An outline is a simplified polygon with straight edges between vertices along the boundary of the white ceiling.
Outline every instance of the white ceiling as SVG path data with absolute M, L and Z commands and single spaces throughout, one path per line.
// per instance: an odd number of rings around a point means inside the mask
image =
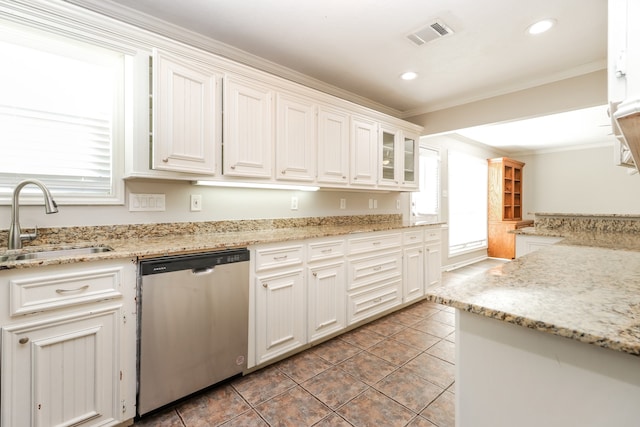
M 117 3 L 193 31 L 388 107 L 405 117 L 486 98 L 551 82 L 605 68 L 607 48 L 607 0 L 224 0 L 113 0 Z M 405 36 L 432 22 L 437 17 L 455 32 L 418 47 Z M 557 20 L 557 24 L 550 32 L 535 36 L 526 35 L 525 29 L 536 20 L 549 17 Z M 490 145 L 499 143 L 480 129 L 466 130 L 466 136 Z M 583 119 L 580 130 L 589 127 L 601 131 L 602 118 L 597 115 Z M 418 79 L 411 81 L 402 81 L 399 74 L 409 70 L 418 72 Z M 491 126 L 503 134 L 516 125 Z M 575 143 L 582 135 L 565 137 L 565 144 Z M 92 0 L 69 0 L 78 3 L 97 3 Z M 556 143 L 562 141 L 559 132 L 554 132 Z M 583 120 L 596 120 L 594 127 Z

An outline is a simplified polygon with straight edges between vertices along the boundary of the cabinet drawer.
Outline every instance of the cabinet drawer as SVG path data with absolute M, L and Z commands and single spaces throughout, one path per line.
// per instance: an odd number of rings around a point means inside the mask
M 350 238 L 348 241 L 348 250 L 350 255 L 392 248 L 399 248 L 402 243 L 401 232 L 395 232 L 397 233 L 392 233 L 369 235 L 365 237 Z
M 401 251 L 397 250 L 389 253 L 351 260 L 349 261 L 348 284 L 348 290 L 356 289 L 370 284 L 381 279 L 394 276 L 400 276 L 402 272 L 402 260 Z
M 350 325 L 393 307 L 401 303 L 401 281 L 399 277 L 388 281 L 381 282 L 359 291 L 349 293 L 348 298 L 348 324 Z
M 49 310 L 79 304 L 118 297 L 122 296 L 120 286 L 124 269 L 123 265 L 72 272 L 53 274 L 45 272 L 37 275 L 26 273 L 23 277 L 15 276 L 9 279 L 10 310 L 10 316 L 20 315 Z
M 403 243 L 406 247 L 406 245 L 418 244 L 422 244 L 424 240 L 423 234 L 423 230 L 419 230 L 417 231 L 405 231 L 403 234 Z
M 345 240 L 332 240 L 330 241 L 321 241 L 309 243 L 308 248 L 308 261 L 311 262 L 345 256 Z
M 260 247 L 255 250 L 255 268 L 256 272 L 268 270 L 276 268 L 285 267 L 302 264 L 303 260 L 303 246 L 298 244 L 299 245 L 266 247 Z
M 424 240 L 425 242 L 434 241 L 439 241 L 441 238 L 441 230 L 439 229 L 425 229 L 424 232 Z

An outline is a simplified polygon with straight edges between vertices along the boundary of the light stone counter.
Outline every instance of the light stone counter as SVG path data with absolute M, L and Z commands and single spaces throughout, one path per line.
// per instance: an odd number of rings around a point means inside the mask
M 206 222 L 200 223 L 175 223 L 120 226 L 88 227 L 74 227 L 67 229 L 39 229 L 40 236 L 38 240 L 16 253 L 87 246 L 109 246 L 112 251 L 76 256 L 68 256 L 45 259 L 0 262 L 0 269 L 27 268 L 44 265 L 67 264 L 88 261 L 134 257 L 143 258 L 185 253 L 192 253 L 243 247 L 258 244 L 289 241 L 376 231 L 397 230 L 416 226 L 440 224 L 410 224 L 401 220 L 401 215 L 365 215 L 355 216 L 290 219 Z M 1 256 L 17 251 L 0 251 Z

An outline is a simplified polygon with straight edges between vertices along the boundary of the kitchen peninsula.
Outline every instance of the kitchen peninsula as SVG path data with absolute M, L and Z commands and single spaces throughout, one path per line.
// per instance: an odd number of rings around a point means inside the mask
M 619 226 L 627 228 L 638 218 L 625 217 L 605 218 L 596 216 L 563 218 L 540 217 L 540 233 L 567 236 L 562 241 L 490 270 L 465 282 L 427 289 L 429 300 L 456 308 L 456 421 L 458 426 L 600 426 L 611 425 L 622 426 L 637 425 L 640 415 L 640 288 L 640 234 L 618 232 Z M 595 233 L 581 227 L 588 222 L 591 229 L 600 228 Z

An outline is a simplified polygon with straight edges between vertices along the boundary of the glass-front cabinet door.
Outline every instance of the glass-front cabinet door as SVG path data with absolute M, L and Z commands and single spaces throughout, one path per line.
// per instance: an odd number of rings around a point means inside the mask
M 379 137 L 380 144 L 379 171 L 379 186 L 392 187 L 402 190 L 414 190 L 418 188 L 418 136 L 401 129 L 391 127 L 383 124 L 380 128 Z
M 397 174 L 397 131 L 393 131 L 383 128 L 382 128 L 380 133 L 382 141 L 381 142 L 381 159 L 380 163 L 381 167 L 381 172 L 380 176 L 382 184 L 383 183 L 394 185 L 398 185 Z
M 418 185 L 418 139 L 416 136 L 405 133 L 403 136 L 403 176 L 401 184 L 402 187 L 417 189 Z

